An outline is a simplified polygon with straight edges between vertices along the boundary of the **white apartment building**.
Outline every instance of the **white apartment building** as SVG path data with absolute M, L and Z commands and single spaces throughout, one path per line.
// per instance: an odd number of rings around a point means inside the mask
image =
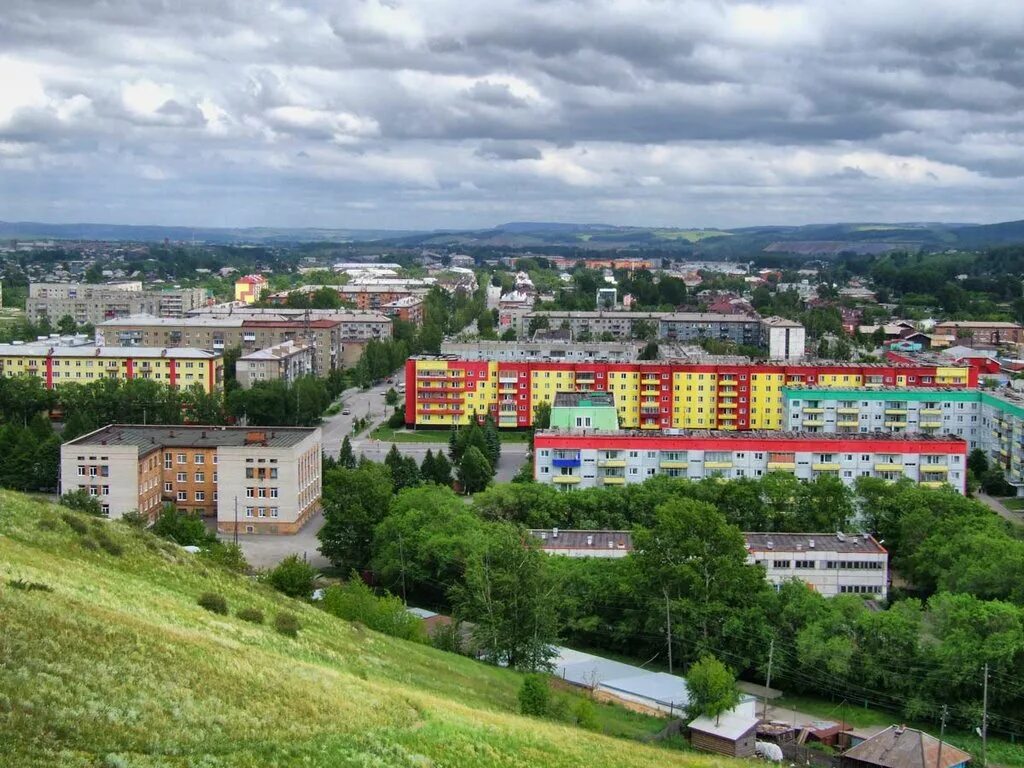
M 863 595 L 885 600 L 888 593 L 888 553 L 873 537 L 868 534 L 755 532 L 744 533 L 749 562 L 761 565 L 765 570 L 766 577 L 777 589 L 787 581 L 796 580 L 803 582 L 824 596 L 829 597 L 846 594 Z
M 300 377 L 314 374 L 315 345 L 308 342 L 290 340 L 280 344 L 239 357 L 236 363 L 236 379 L 240 387 L 244 389 L 252 388 L 254 383 L 279 380 L 290 384 Z
M 813 480 L 822 476 L 832 476 L 851 486 L 858 477 L 877 477 L 888 480 L 907 478 L 926 487 L 938 488 L 948 486 L 960 493 L 965 493 L 967 443 L 957 437 L 916 434 L 811 434 L 804 432 L 673 430 L 658 432 L 635 430 L 608 431 L 552 429 L 535 433 L 534 480 L 568 489 L 600 487 L 642 482 L 657 475 L 699 480 L 711 477 L 726 479 L 757 478 L 774 471 L 790 472 L 800 480 Z

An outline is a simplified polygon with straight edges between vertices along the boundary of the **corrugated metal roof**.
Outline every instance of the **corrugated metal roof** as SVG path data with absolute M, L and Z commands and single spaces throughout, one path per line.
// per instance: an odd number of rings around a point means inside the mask
M 940 741 L 934 737 L 922 731 L 902 726 L 890 726 L 890 727 L 846 751 L 843 756 L 856 760 L 888 768 L 950 768 L 970 760 L 972 756 L 946 742 L 941 742 L 941 765 L 939 761 Z
M 818 551 L 825 552 L 883 554 L 887 552 L 874 538 L 867 534 L 803 533 L 745 532 L 744 536 L 747 550 L 762 552 L 780 551 L 785 552 L 799 551 L 810 552 Z

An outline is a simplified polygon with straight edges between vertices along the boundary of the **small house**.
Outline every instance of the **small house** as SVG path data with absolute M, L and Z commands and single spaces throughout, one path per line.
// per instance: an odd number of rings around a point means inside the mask
M 842 754 L 839 768 L 965 768 L 971 760 L 971 755 L 922 731 L 901 725 L 890 727 L 852 747 Z
M 716 753 L 734 757 L 751 758 L 755 756 L 755 744 L 759 720 L 755 711 L 756 704 L 754 698 L 749 698 L 732 709 L 716 717 L 700 716 L 689 723 L 691 745 L 697 750 Z

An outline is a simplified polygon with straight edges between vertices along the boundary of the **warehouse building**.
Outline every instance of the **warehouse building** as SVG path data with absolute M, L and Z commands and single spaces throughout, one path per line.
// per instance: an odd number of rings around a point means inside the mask
M 888 596 L 888 552 L 869 534 L 749 532 L 744 534 L 750 562 L 763 566 L 768 581 L 777 588 L 789 581 L 800 580 L 825 597 L 849 594 L 865 595 L 883 600 Z

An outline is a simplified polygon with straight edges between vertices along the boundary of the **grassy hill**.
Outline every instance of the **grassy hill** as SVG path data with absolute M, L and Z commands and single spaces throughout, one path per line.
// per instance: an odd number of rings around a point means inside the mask
M 21 495 L 0 491 L 0 766 L 98 766 L 420 766 L 686 766 L 709 768 L 731 761 L 642 744 L 628 738 L 657 727 L 658 722 L 615 707 L 598 706 L 602 726 L 616 737 L 515 715 L 520 676 L 458 656 L 379 635 L 283 597 L 252 580 L 203 561 L 166 542 L 118 524 L 85 518 Z M 281 610 L 297 613 L 302 627 L 296 639 L 279 634 L 269 624 Z M 198 595 L 211 591 L 226 596 L 231 612 L 225 617 L 198 607 Z M 248 623 L 233 616 L 241 608 L 260 608 L 269 620 L 263 625 Z M 25 589 L 30 582 L 47 588 Z

